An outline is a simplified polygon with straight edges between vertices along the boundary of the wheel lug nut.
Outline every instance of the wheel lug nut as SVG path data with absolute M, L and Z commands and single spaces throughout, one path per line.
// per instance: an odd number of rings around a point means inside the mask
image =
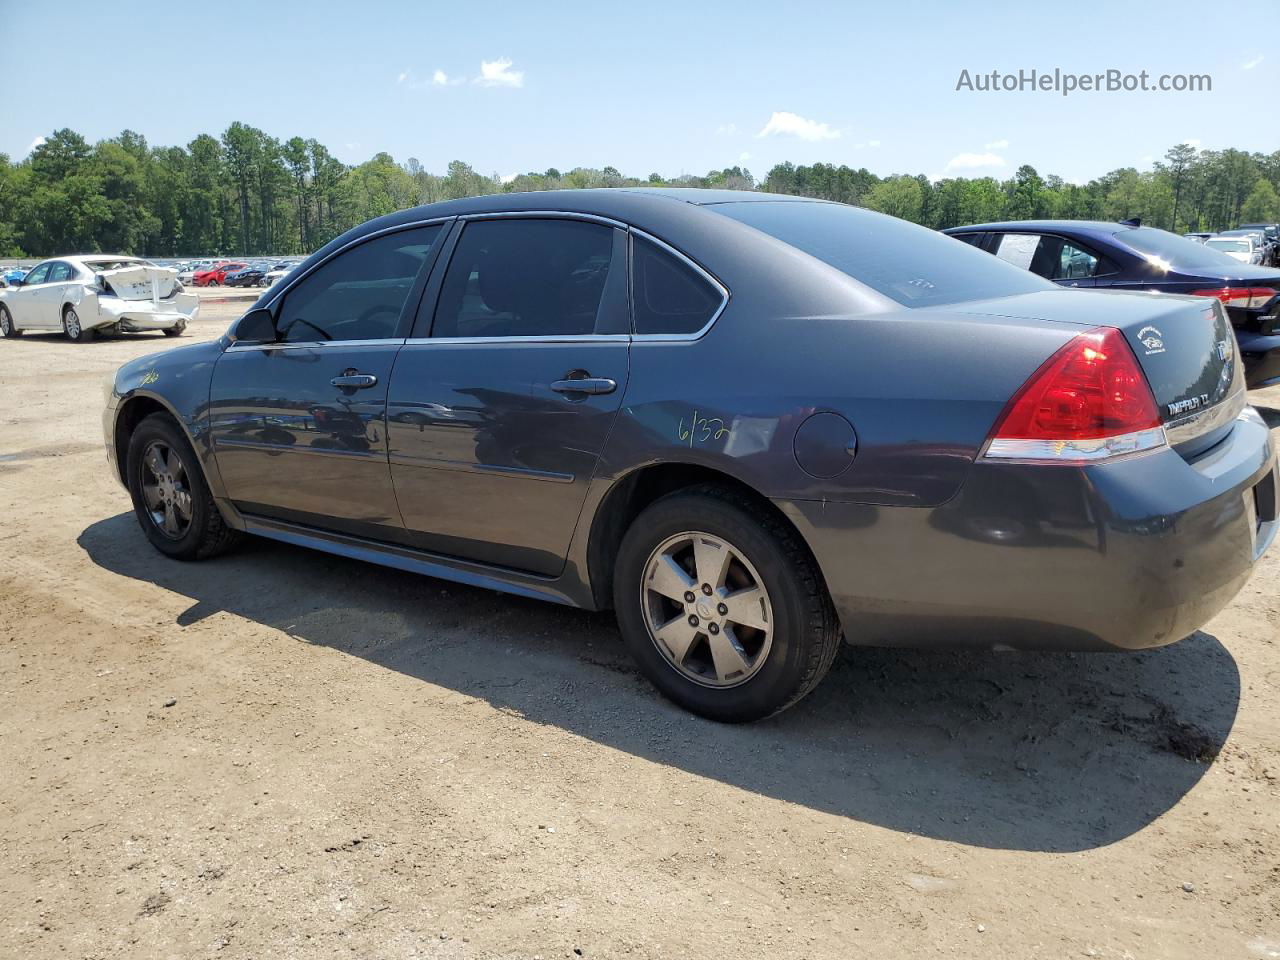
M 711 595 L 712 591 L 712 588 L 710 584 L 704 583 L 701 588 L 704 595 Z
M 696 627 L 699 625 L 699 618 L 695 615 L 689 615 L 688 621 L 691 626 Z
M 722 616 L 727 615 L 728 611 L 727 605 L 720 603 L 717 608 L 718 613 Z
M 714 635 L 719 633 L 719 628 L 716 623 L 711 623 L 708 628 L 709 632 Z
M 696 598 L 693 592 L 690 591 L 685 593 L 684 598 L 687 603 L 693 603 Z

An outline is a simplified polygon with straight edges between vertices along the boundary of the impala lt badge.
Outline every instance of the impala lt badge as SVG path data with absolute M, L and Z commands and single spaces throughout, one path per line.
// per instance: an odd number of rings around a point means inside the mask
M 1209 405 L 1209 394 L 1201 394 L 1167 404 L 1170 415 L 1174 416 L 1198 410 Z

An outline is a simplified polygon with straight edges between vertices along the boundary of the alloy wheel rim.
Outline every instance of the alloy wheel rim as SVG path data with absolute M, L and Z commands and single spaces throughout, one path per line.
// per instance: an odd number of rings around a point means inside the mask
M 142 495 L 147 512 L 154 526 L 166 537 L 173 540 L 182 539 L 192 524 L 192 499 L 186 467 L 174 449 L 164 441 L 154 441 L 147 446 L 142 458 Z
M 80 335 L 80 327 L 77 313 L 73 310 L 67 310 L 65 319 L 67 332 L 71 337 L 75 338 Z
M 765 663 L 771 650 L 774 624 L 769 593 L 757 571 L 740 550 L 723 538 L 700 531 L 686 531 L 667 538 L 653 550 L 645 565 L 640 597 L 646 627 L 657 651 L 679 674 L 700 685 L 720 688 L 736 686 L 752 678 Z
M 0 309 L 0 333 L 7 336 L 10 331 L 10 322 L 7 310 Z

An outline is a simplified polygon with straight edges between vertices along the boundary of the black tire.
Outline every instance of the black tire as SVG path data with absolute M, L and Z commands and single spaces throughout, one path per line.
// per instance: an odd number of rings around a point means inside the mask
M 184 321 L 176 324 L 172 327 L 163 329 L 163 334 L 168 337 L 176 337 L 181 335 L 186 329 L 186 322 Z
M 21 336 L 23 331 L 14 326 L 11 313 L 5 305 L 0 304 L 0 336 L 7 338 L 16 338 Z
M 96 329 L 84 327 L 78 317 L 78 313 L 72 305 L 65 305 L 62 316 L 64 335 L 73 342 L 80 343 L 86 343 L 96 339 Z
M 127 481 L 138 521 L 148 539 L 161 553 L 178 560 L 205 560 L 231 549 L 241 538 L 242 534 L 227 525 L 213 500 L 194 451 L 182 430 L 169 414 L 156 413 L 148 416 L 139 423 L 130 438 L 127 454 Z M 165 534 L 151 513 L 144 499 L 143 485 L 146 468 L 142 460 L 153 444 L 163 445 L 176 454 L 183 468 L 185 491 L 189 494 L 190 520 L 181 535 L 175 538 Z
M 842 640 L 838 619 L 815 560 L 797 534 L 783 520 L 745 495 L 717 485 L 698 485 L 668 495 L 651 504 L 632 522 L 620 545 L 613 586 L 615 608 L 623 638 L 643 672 L 664 695 L 687 710 L 716 721 L 736 723 L 762 719 L 792 706 L 817 686 L 833 664 Z M 772 640 L 763 661 L 747 679 L 734 686 L 704 686 L 684 675 L 657 646 L 646 623 L 644 577 L 649 558 L 661 544 L 689 530 L 721 538 L 752 565 L 767 593 L 772 613 Z

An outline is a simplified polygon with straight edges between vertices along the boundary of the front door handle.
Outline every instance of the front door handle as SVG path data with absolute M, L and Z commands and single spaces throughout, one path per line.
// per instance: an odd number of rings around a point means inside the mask
M 571 394 L 602 395 L 612 393 L 617 387 L 617 382 L 609 378 L 584 377 L 584 378 L 558 380 L 551 383 L 550 388 L 555 392 Z
M 351 372 L 332 378 L 330 382 L 332 386 L 347 389 L 359 389 L 371 387 L 377 384 L 377 376 Z

